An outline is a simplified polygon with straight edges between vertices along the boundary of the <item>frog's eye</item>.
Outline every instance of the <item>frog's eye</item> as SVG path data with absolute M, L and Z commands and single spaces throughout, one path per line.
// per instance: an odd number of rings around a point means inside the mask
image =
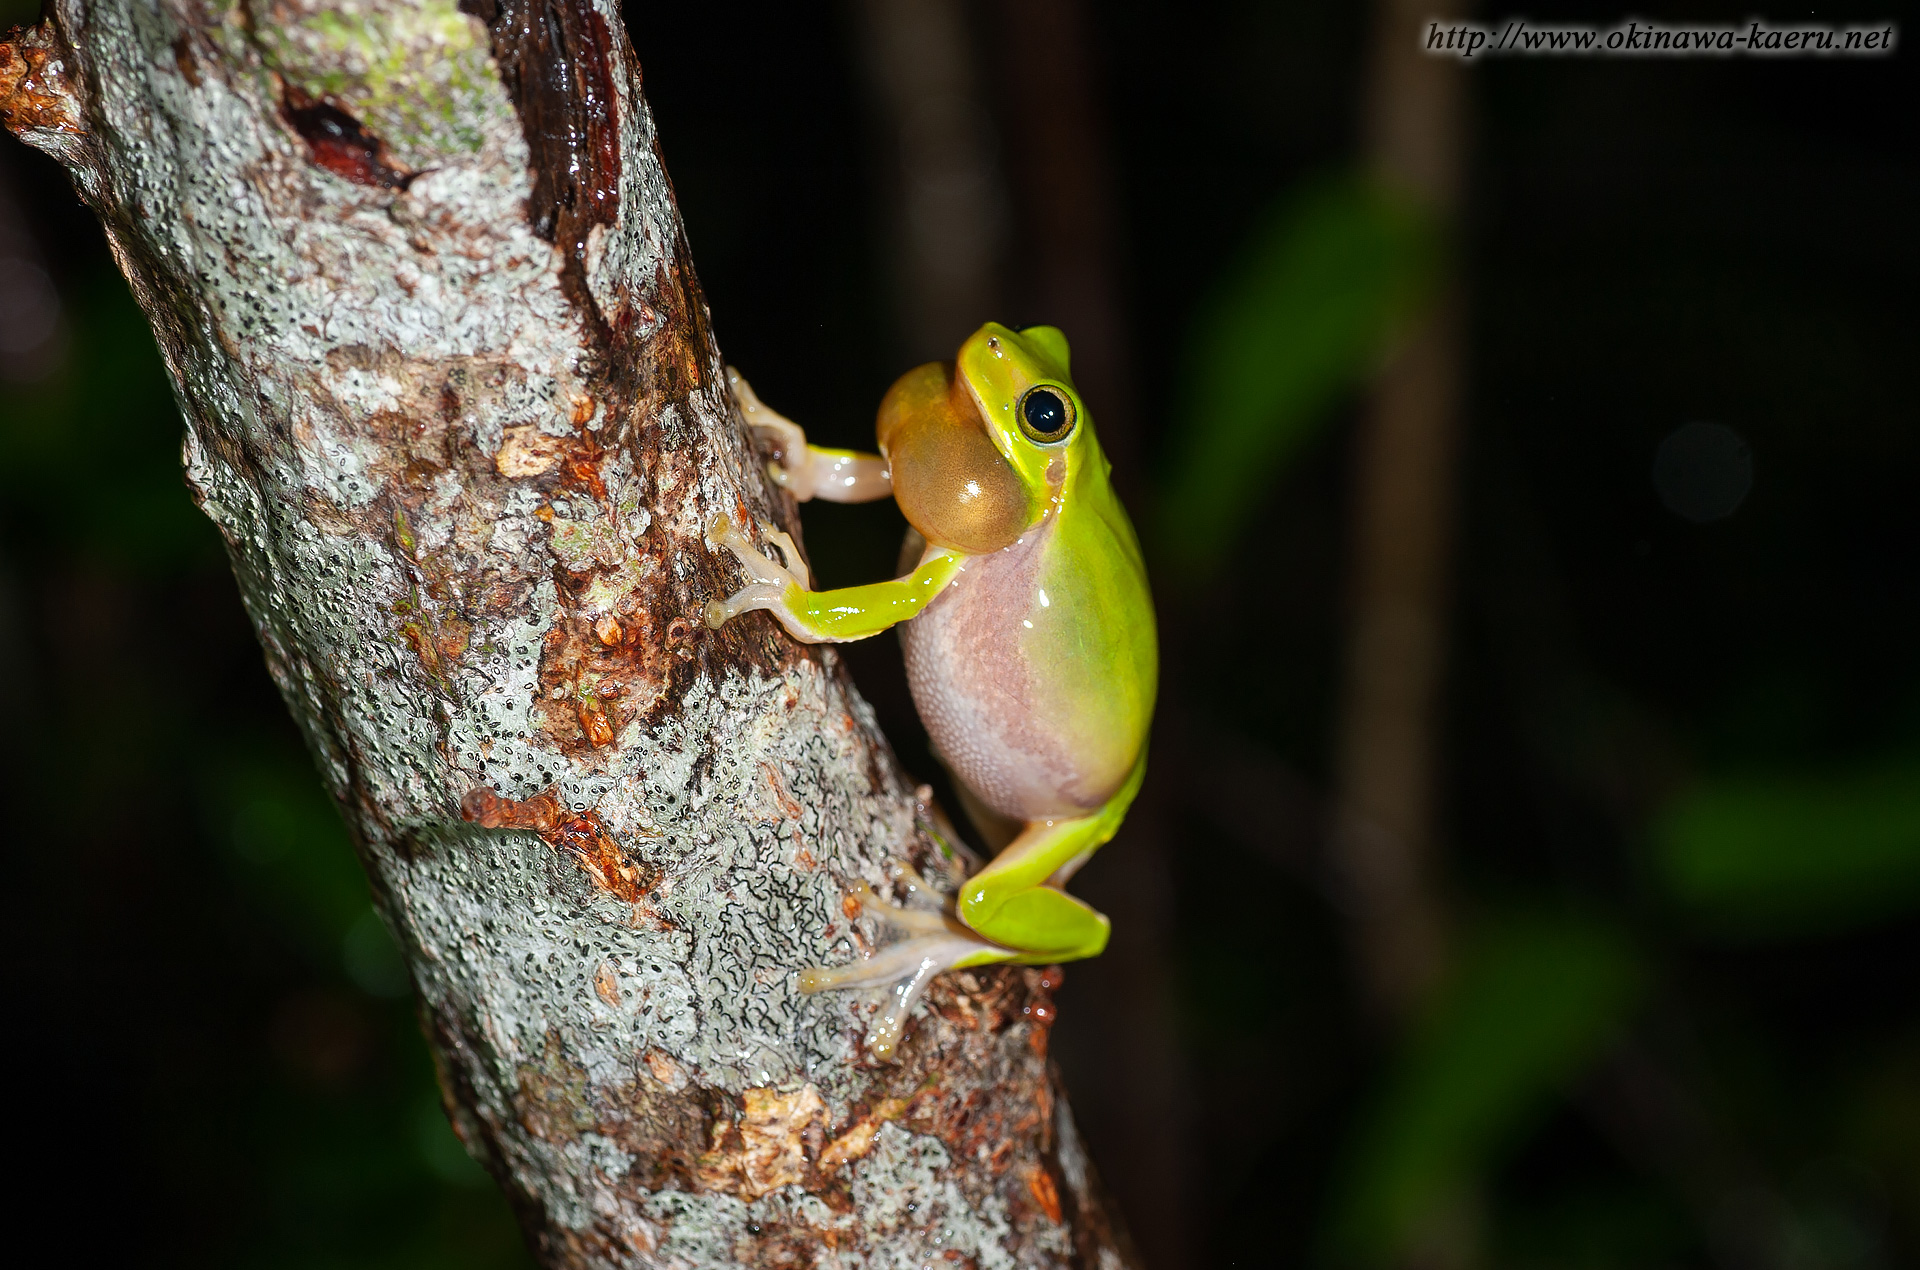
M 1061 389 L 1051 385 L 1041 384 L 1028 389 L 1019 400 L 1016 411 L 1021 431 L 1031 440 L 1040 444 L 1053 444 L 1063 441 L 1073 430 L 1076 420 L 1076 410 L 1071 398 Z

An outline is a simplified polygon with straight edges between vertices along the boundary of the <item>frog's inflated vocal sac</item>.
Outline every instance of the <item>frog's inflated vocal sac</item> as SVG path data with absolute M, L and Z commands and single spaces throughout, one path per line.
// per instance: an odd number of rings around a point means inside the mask
M 1116 830 L 1141 783 L 1157 674 L 1157 643 L 1151 600 L 1136 535 L 1109 482 L 1109 466 L 1070 374 L 1068 341 L 1053 327 L 1008 328 L 991 322 L 965 341 L 954 363 L 925 364 L 900 377 L 879 406 L 877 456 L 807 446 L 802 429 L 760 404 L 742 379 L 729 375 L 748 423 L 773 435 L 777 457 L 769 470 L 797 497 L 863 502 L 893 494 L 909 523 L 916 568 L 894 581 L 816 592 L 789 540 L 770 532 L 792 569 L 775 562 L 722 516 L 708 537 L 736 557 L 754 582 L 707 609 L 712 627 L 750 609 L 767 609 L 797 640 L 847 642 L 900 626 L 913 697 L 939 754 L 971 803 L 1019 826 L 1009 845 L 963 885 L 952 915 L 885 907 L 914 936 L 850 967 L 803 972 L 801 989 L 898 984 L 868 1041 L 886 1057 L 927 981 L 945 969 L 1004 962 L 1041 964 L 1097 955 L 1108 941 L 1108 919 L 1062 889 L 1071 876 Z

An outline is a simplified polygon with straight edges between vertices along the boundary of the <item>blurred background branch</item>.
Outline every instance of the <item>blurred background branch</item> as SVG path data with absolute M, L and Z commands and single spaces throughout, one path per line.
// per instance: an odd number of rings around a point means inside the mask
M 1380 1018 L 1403 1026 L 1414 1019 L 1445 973 L 1445 917 L 1435 862 L 1439 714 L 1445 659 L 1457 441 L 1463 382 L 1463 288 L 1453 261 L 1464 176 L 1466 113 L 1464 73 L 1459 63 L 1423 56 L 1418 38 L 1428 12 L 1418 0 L 1381 0 L 1374 17 L 1362 117 L 1366 174 L 1386 198 L 1406 199 L 1410 216 L 1428 220 L 1442 260 L 1426 302 L 1397 335 L 1361 416 L 1356 438 L 1346 678 L 1337 727 L 1333 850 L 1350 904 L 1362 979 Z

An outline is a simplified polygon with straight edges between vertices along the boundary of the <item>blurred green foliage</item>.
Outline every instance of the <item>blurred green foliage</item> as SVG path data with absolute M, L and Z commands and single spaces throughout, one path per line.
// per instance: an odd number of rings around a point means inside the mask
M 1669 803 L 1652 825 L 1655 869 L 1663 886 L 1699 920 L 1725 932 L 1759 936 L 1832 932 L 1911 910 L 1920 899 L 1920 763 L 1901 758 L 1858 771 L 1829 774 L 1790 771 L 1705 781 Z
M 1887 1207 L 1920 1214 L 1920 1050 L 1910 1046 L 1867 1075 L 1844 1067 L 1813 1101 L 1784 1070 L 1793 1041 L 1691 1002 L 1691 946 L 1737 937 L 1756 950 L 1870 931 L 1920 910 L 1920 775 L 1908 729 L 1882 726 L 1883 754 L 1860 759 L 1859 730 L 1838 733 L 1855 757 L 1836 767 L 1816 740 L 1845 705 L 1846 638 L 1798 626 L 1791 653 L 1757 657 L 1744 677 L 1721 652 L 1711 670 L 1727 678 L 1718 712 L 1691 701 L 1692 738 L 1624 703 L 1604 712 L 1578 703 L 1627 700 L 1617 688 L 1581 678 L 1564 631 L 1533 627 L 1499 653 L 1520 663 L 1476 684 L 1489 698 L 1511 692 L 1510 710 L 1549 710 L 1515 727 L 1545 747 L 1538 763 L 1586 786 L 1583 835 L 1611 834 L 1622 857 L 1646 843 L 1648 868 L 1603 884 L 1587 873 L 1527 900 L 1514 895 L 1512 860 L 1495 868 L 1505 918 L 1477 923 L 1460 942 L 1432 1007 L 1410 1034 L 1385 1043 L 1379 1069 L 1350 1087 L 1358 1112 L 1334 1130 L 1343 1162 L 1320 1206 L 1319 1256 L 1330 1265 L 1630 1266 L 1878 1267 L 1885 1264 Z M 1232 248 L 1191 324 L 1191 351 L 1168 392 L 1177 423 L 1151 542 L 1193 587 L 1212 575 L 1269 580 L 1270 551 L 1244 529 L 1315 471 L 1321 436 L 1435 289 L 1442 236 L 1415 211 L 1358 182 L 1319 182 L 1286 195 Z M 1733 547 L 1727 530 L 1695 528 L 1685 548 L 1704 558 L 1686 596 L 1661 596 L 1671 611 L 1710 596 L 1726 611 L 1813 566 L 1804 541 Z M 1507 587 L 1526 596 L 1489 602 L 1490 625 L 1553 608 L 1558 580 L 1511 572 L 1512 550 L 1468 541 L 1501 566 L 1474 579 L 1485 597 Z M 1595 1151 L 1566 1145 L 1596 1132 L 1655 1179 L 1627 1180 L 1616 1161 L 1549 1183 L 1511 1174 L 1518 1160 Z M 1552 515 L 1614 516 L 1627 488 L 1647 498 L 1647 469 L 1557 474 L 1575 495 Z M 1256 993 L 1252 966 L 1212 966 L 1192 991 L 1209 1041 Z M 1697 778 L 1649 743 L 1684 746 L 1733 752 L 1720 774 Z M 1602 1058 L 1627 1048 L 1641 1064 L 1636 1092 L 1594 1088 Z M 1775 465 L 1760 478 L 1796 491 L 1775 508 L 1819 497 Z M 1537 798 L 1505 768 L 1496 802 Z M 1619 583 L 1624 570 L 1611 563 L 1569 590 Z M 1523 851 L 1553 849 L 1554 810 Z M 1539 524 L 1504 507 L 1498 534 Z M 1803 1156 L 1773 1176 L 1754 1154 Z M 1674 625 L 1656 635 L 1684 648 L 1699 632 Z M 1850 594 L 1802 611 L 1835 620 Z M 1765 771 L 1739 767 L 1756 747 L 1776 758 Z M 1578 504 L 1589 486 L 1603 487 L 1612 505 Z M 1781 627 L 1737 631 L 1764 648 Z M 1876 703 L 1894 695 L 1883 679 L 1860 690 Z M 1650 1005 L 1670 1034 L 1648 1044 Z M 1801 691 L 1776 692 L 1782 664 Z M 1498 440 L 1524 454 L 1533 434 Z M 1564 375 L 1550 386 L 1587 402 Z M 1897 1200 L 1881 1191 L 1883 1177 L 1907 1189 Z M 1570 407 L 1533 405 L 1549 421 Z M 1577 1106 L 1585 1134 L 1567 1127 Z
M 61 549 L 139 577 L 171 576 L 221 560 L 217 536 L 185 495 L 179 455 L 180 426 L 170 384 L 155 349 L 151 329 L 118 275 L 91 274 L 68 298 L 66 316 L 70 328 L 58 369 L 36 382 L 0 386 L 0 474 L 11 508 L 48 517 Z
M 441 1110 L 433 1069 L 407 1000 L 411 992 L 399 950 L 368 900 L 367 887 L 342 824 L 302 754 L 249 749 L 235 754 L 210 753 L 203 801 L 210 831 L 224 840 L 243 894 L 255 913 L 314 972 L 310 986 L 282 1003 L 270 1020 L 270 1046 L 301 1081 L 291 1090 L 267 1085 L 254 1112 L 269 1164 L 252 1226 L 253 1246 L 240 1252 L 237 1264 L 326 1267 L 519 1267 L 527 1262 L 517 1231 L 491 1180 L 466 1153 Z
M 1488 922 L 1468 938 L 1452 975 L 1426 1018 L 1395 1059 L 1355 1132 L 1346 1188 L 1337 1197 L 1330 1238 L 1332 1256 L 1342 1263 L 1373 1265 L 1402 1262 L 1425 1247 L 1457 1237 L 1448 1227 L 1473 1218 L 1459 1210 L 1475 1205 L 1484 1174 L 1616 1034 L 1644 984 L 1645 972 L 1632 940 L 1603 922 L 1576 914 L 1524 913 Z
M 1340 402 L 1382 359 L 1393 337 L 1428 297 L 1438 266 L 1439 232 L 1431 217 L 1412 200 L 1355 176 L 1313 182 L 1283 198 L 1243 247 L 1191 324 L 1171 461 L 1154 521 L 1155 541 L 1180 564 L 1211 571 L 1249 519 L 1272 481 Z

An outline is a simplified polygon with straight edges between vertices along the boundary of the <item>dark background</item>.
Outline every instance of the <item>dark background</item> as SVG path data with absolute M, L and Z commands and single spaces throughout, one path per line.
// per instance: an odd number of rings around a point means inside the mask
M 1364 1018 L 1312 811 L 1327 795 L 1344 614 L 1353 391 L 1271 475 L 1211 583 L 1160 587 L 1187 664 L 1168 669 L 1195 752 L 1250 755 L 1229 815 L 1214 774 L 1157 762 L 1155 851 L 1172 883 L 1153 967 L 1178 1094 L 1118 1087 L 1097 1044 L 1101 966 L 1069 967 L 1057 1042 L 1088 1139 L 1162 1269 L 1338 1259 L 1524 1266 L 1883 1267 L 1920 1263 L 1920 419 L 1920 124 L 1907 52 L 1883 61 L 1481 61 L 1469 74 L 1471 165 L 1456 262 L 1471 316 L 1442 745 L 1441 885 L 1464 952 L 1430 1018 L 1397 1039 Z M 59 333 L 0 366 L 0 737 L 9 902 L 2 918 L 16 1230 L 79 1209 L 79 1261 L 198 1266 L 521 1266 L 506 1208 L 445 1127 L 395 955 L 258 653 L 212 528 L 192 509 L 178 472 L 179 419 L 145 322 L 54 164 L 0 140 L 11 333 L 37 317 L 36 267 L 57 293 Z M 629 22 L 722 347 L 767 399 L 829 444 L 866 444 L 879 395 L 904 366 L 886 252 L 886 160 L 850 7 L 633 2 Z M 1160 477 L 1191 461 L 1192 332 L 1276 205 L 1356 163 L 1367 13 L 1348 3 L 1105 2 L 1088 16 L 1133 383 L 1130 487 L 1151 555 L 1175 533 L 1152 514 Z M 886 574 L 898 539 L 891 508 L 808 508 L 809 551 L 828 586 Z M 1662 439 L 1700 421 L 1733 430 L 1752 480 L 1733 513 L 1705 522 L 1680 514 L 1739 476 L 1740 452 L 1709 449 L 1693 477 L 1654 477 Z M 935 776 L 886 639 L 849 655 L 909 768 Z M 984 8 L 974 35 L 992 132 L 1011 153 L 1022 121 L 995 109 L 1005 34 Z M 1128 1115 L 1159 1106 L 1161 1174 L 1142 1165 Z M 1536 3 L 1531 18 L 1614 21 L 1620 10 Z M 1912 18 L 1893 6 L 1810 11 L 1821 22 Z M 1006 294 L 1023 304 L 1017 183 Z M 1648 6 L 1655 17 L 1734 21 L 1746 10 Z

